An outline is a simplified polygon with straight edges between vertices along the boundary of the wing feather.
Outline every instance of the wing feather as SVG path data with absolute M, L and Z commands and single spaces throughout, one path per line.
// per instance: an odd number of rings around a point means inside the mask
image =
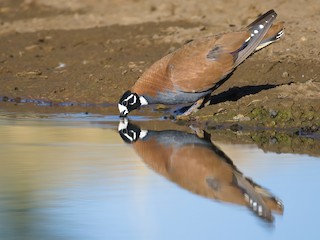
M 171 58 L 168 63 L 167 70 L 168 79 L 172 82 L 175 89 L 186 92 L 202 92 L 211 88 L 233 70 L 234 66 L 234 57 L 233 52 L 237 51 L 242 46 L 246 39 L 250 37 L 250 33 L 246 31 L 239 32 L 234 32 L 221 35 L 203 38 L 189 43 L 184 46 L 173 53 Z

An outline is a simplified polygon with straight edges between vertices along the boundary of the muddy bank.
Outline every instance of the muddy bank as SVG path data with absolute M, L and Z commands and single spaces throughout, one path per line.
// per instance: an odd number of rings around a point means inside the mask
M 249 126 L 238 124 L 234 124 L 230 125 L 222 125 L 208 126 L 207 131 L 212 134 L 212 141 L 219 141 L 227 143 L 240 144 L 254 144 L 264 151 L 268 152 L 283 153 L 308 154 L 309 155 L 319 157 L 320 137 L 320 128 L 316 127 L 281 129 L 255 128 L 251 125 Z
M 15 33 L 2 36 L 1 65 L 0 69 L 1 79 L 0 96 L 40 99 L 62 102 L 68 101 L 98 103 L 115 103 L 123 91 L 134 83 L 144 69 L 163 54 L 169 51 L 175 44 L 157 44 L 157 33 L 160 26 L 154 23 L 130 26 L 115 26 L 82 30 L 72 30 L 68 31 L 60 30 L 44 31 L 35 33 Z M 160 27 L 167 28 L 173 24 L 165 23 Z M 176 27 L 186 25 L 186 23 L 175 23 Z M 148 32 L 147 37 L 143 32 Z
M 99 104 L 104 103 L 115 104 L 123 92 L 132 86 L 145 69 L 158 59 L 177 48 L 197 35 L 208 35 L 212 32 L 199 23 L 181 22 L 172 22 L 150 23 L 126 26 L 113 26 L 81 30 L 58 30 L 42 31 L 35 33 L 14 33 L 3 35 L 2 39 L 0 60 L 1 64 L 0 69 L 1 78 L 0 93 L 2 97 L 45 100 L 55 102 L 70 102 Z M 320 72 L 318 60 L 312 59 L 300 59 L 285 55 L 283 51 L 273 49 L 282 43 L 281 41 L 268 48 L 256 53 L 237 69 L 231 77 L 218 89 L 213 94 L 212 105 L 199 111 L 196 115 L 205 120 L 209 119 L 218 120 L 231 120 L 239 114 L 254 119 L 267 121 L 265 111 L 278 112 L 273 120 L 281 120 L 285 121 L 290 119 L 280 119 L 280 109 L 287 111 L 289 106 L 304 115 L 306 111 L 312 124 L 317 124 L 319 119 L 318 111 L 320 98 L 319 90 L 320 86 L 319 79 Z M 304 118 L 293 124 L 298 125 Z M 278 121 L 269 124 L 278 125 Z

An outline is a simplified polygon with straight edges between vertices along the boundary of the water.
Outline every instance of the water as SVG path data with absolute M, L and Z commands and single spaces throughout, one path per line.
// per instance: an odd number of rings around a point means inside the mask
M 107 116 L 79 114 L 65 114 L 49 115 L 0 113 L 0 239 L 30 239 L 35 240 L 54 239 L 178 239 L 319 239 L 318 218 L 320 213 L 318 188 L 320 180 L 320 158 L 304 155 L 265 153 L 254 145 L 234 145 L 205 141 L 198 137 L 189 128 L 188 133 L 181 131 L 141 131 L 137 123 L 145 119 L 137 119 L 133 126 L 122 123 L 124 131 L 121 138 L 118 132 L 118 118 L 114 116 Z M 283 214 L 271 212 L 274 219 L 272 223 L 258 216 L 239 195 L 239 187 L 229 186 L 229 174 L 238 175 L 238 180 L 245 185 L 247 177 L 268 190 L 283 203 L 284 209 Z M 149 119 L 141 123 L 155 127 L 160 122 Z M 181 160 L 180 156 L 189 157 L 189 160 Z M 198 131 L 198 136 L 203 137 L 204 132 Z M 126 139 L 130 144 L 124 142 L 122 138 Z M 223 152 L 219 152 L 216 147 L 220 148 Z M 228 163 L 231 159 L 234 165 Z

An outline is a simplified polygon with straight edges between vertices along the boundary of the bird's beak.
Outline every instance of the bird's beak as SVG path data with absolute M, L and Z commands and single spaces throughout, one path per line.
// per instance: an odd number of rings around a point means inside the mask
M 119 121 L 118 130 L 119 131 L 120 131 L 127 128 L 128 126 L 129 121 L 128 120 L 126 117 L 121 117 Z
M 121 118 L 125 118 L 127 116 L 128 112 L 126 111 L 122 111 L 121 113 L 120 111 L 120 116 Z
M 127 108 L 127 107 L 124 106 L 120 104 L 118 104 L 118 108 L 120 113 L 120 117 L 126 117 L 129 112 Z

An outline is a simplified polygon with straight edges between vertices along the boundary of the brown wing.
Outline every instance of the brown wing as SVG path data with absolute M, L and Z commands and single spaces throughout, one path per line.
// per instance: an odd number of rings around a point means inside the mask
M 205 91 L 211 88 L 233 70 L 235 57 L 232 53 L 238 50 L 250 36 L 250 32 L 245 31 L 234 32 L 212 37 L 203 38 L 190 43 L 177 50 L 172 56 L 168 63 L 167 69 L 168 79 L 172 82 L 175 89 L 187 92 L 200 92 Z
M 223 201 L 230 202 L 242 205 L 245 205 L 246 203 L 241 190 L 236 187 L 232 184 L 233 180 L 233 172 L 234 170 L 231 165 L 220 159 L 213 151 L 208 148 L 195 145 L 188 145 L 180 147 L 173 147 L 170 145 L 165 145 L 158 142 L 155 138 L 152 138 L 147 141 L 138 141 L 133 144 L 135 150 L 147 165 L 157 172 L 174 182 L 187 189 L 200 195 Z M 219 188 L 215 190 L 209 187 L 205 179 L 213 177 L 219 184 Z
M 175 144 L 165 144 L 157 141 L 156 135 L 147 140 L 137 141 L 133 145 L 137 153 L 147 165 L 157 172 L 186 189 L 197 194 L 210 198 L 241 205 L 248 205 L 243 193 L 245 192 L 249 198 L 264 208 L 262 213 L 264 217 L 271 220 L 272 218 L 270 208 L 282 214 L 283 208 L 277 202 L 277 200 L 265 189 L 244 177 L 243 174 L 238 171 L 234 165 L 229 163 L 225 158 L 223 154 L 219 154 L 206 146 L 195 144 L 189 144 L 180 146 Z

